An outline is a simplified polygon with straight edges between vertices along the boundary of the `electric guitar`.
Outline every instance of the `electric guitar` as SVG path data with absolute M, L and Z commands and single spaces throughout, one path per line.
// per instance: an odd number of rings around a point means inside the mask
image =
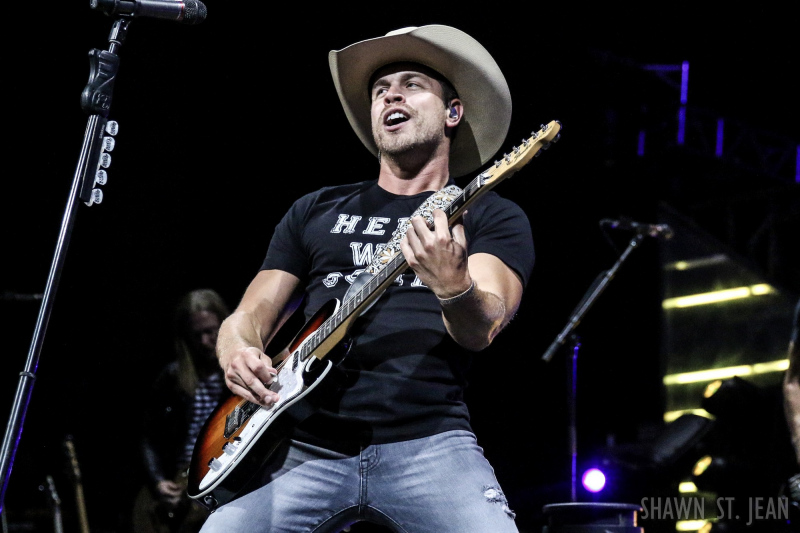
M 293 427 L 316 410 L 317 401 L 340 383 L 341 373 L 337 366 L 345 358 L 349 345 L 348 332 L 356 319 L 364 313 L 408 266 L 398 244 L 405 235 L 406 225 L 394 232 L 392 240 L 376 255 L 368 268 L 358 276 L 341 303 L 338 299 L 331 299 L 315 313 L 274 361 L 277 375 L 269 390 L 280 393 L 280 399 L 269 409 L 234 395 L 222 400 L 206 421 L 196 442 L 188 473 L 187 494 L 211 510 L 233 499 L 242 487 L 267 460 Z M 452 185 L 433 194 L 412 216 L 421 214 L 431 226 L 433 209 L 443 209 L 451 222 L 455 221 L 469 205 L 500 182 L 512 175 L 560 138 L 561 123 L 552 120 L 479 175 L 462 190 Z

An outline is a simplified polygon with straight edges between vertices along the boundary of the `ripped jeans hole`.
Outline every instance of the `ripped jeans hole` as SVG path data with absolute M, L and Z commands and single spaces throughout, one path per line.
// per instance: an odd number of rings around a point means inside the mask
M 487 501 L 491 503 L 500 503 L 504 512 L 511 518 L 515 518 L 515 513 L 510 508 L 504 494 L 500 488 L 491 486 L 487 486 L 483 488 L 483 494 Z

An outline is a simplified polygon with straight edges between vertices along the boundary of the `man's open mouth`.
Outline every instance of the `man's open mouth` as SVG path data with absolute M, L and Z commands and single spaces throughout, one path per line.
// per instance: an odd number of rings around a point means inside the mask
M 388 115 L 385 119 L 384 123 L 389 126 L 393 126 L 401 123 L 406 121 L 410 118 L 403 113 L 397 111 Z

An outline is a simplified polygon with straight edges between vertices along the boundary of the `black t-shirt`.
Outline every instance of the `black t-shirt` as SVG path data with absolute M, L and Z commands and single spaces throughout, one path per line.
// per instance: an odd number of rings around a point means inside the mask
M 800 346 L 800 299 L 798 301 L 795 308 L 793 326 L 791 337 L 791 340 L 794 342 L 796 346 Z
M 453 429 L 470 429 L 468 411 L 462 395 L 473 354 L 456 344 L 446 332 L 437 297 L 407 268 L 350 329 L 353 345 L 341 365 L 348 377 L 346 386 L 340 394 L 332 395 L 320 411 L 300 424 L 298 438 L 382 443 L 417 438 Z M 342 301 L 354 278 L 370 264 L 374 255 L 391 239 L 393 233 L 433 192 L 404 197 L 387 192 L 374 181 L 323 188 L 296 201 L 275 229 L 262 268 L 286 271 L 300 278 L 306 293 L 303 309 L 307 321 L 324 304 L 335 298 Z M 526 285 L 533 268 L 534 252 L 529 220 L 518 205 L 490 191 L 470 205 L 464 221 L 469 254 L 486 253 L 496 256 L 513 269 Z

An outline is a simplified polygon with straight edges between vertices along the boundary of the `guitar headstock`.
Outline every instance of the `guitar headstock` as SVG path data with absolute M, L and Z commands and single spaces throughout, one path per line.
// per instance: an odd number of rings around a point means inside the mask
M 561 123 L 556 119 L 547 124 L 543 124 L 539 130 L 532 133 L 531 137 L 524 139 L 520 145 L 514 147 L 509 154 L 504 154 L 502 159 L 495 161 L 494 165 L 485 171 L 481 176 L 488 182 L 508 177 L 528 163 L 532 158 L 540 155 L 542 150 L 548 149 L 552 143 L 556 142 L 560 139 Z

